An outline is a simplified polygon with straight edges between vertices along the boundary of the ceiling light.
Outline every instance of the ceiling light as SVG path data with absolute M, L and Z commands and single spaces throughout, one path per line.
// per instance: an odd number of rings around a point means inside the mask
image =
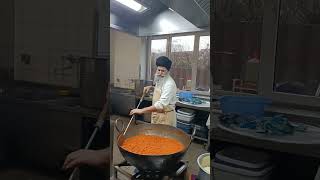
M 115 0 L 117 1 L 123 5 L 124 5 L 138 12 L 142 12 L 146 10 L 147 8 L 142 5 L 134 0 Z

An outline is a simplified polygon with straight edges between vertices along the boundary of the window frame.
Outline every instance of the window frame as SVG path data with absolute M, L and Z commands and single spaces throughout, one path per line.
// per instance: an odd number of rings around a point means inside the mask
M 151 66 L 152 62 L 151 64 L 151 50 L 152 40 L 158 40 L 165 39 L 167 40 L 166 49 L 166 56 L 168 56 L 168 44 L 169 40 L 168 36 L 164 35 L 165 36 L 161 35 L 156 35 L 158 36 L 150 36 L 146 38 L 148 38 L 147 43 L 148 41 L 147 48 L 147 52 L 148 50 L 147 55 L 147 74 L 146 78 L 149 80 L 151 80 L 151 68 L 152 70 Z
M 274 78 L 276 58 L 277 47 L 278 33 L 279 23 L 279 19 L 281 4 L 281 0 L 272 0 L 274 1 L 264 0 L 264 13 L 262 27 L 261 52 L 261 62 L 259 68 L 258 89 L 258 93 L 256 94 L 245 93 L 214 89 L 213 85 L 211 82 L 212 95 L 215 96 L 233 95 L 248 96 L 261 96 L 269 98 L 276 104 L 282 104 L 301 105 L 311 107 L 320 107 L 320 97 L 304 95 L 286 93 L 273 91 L 274 87 Z M 214 50 L 212 47 L 209 51 L 214 55 Z M 215 59 L 210 59 L 213 61 Z
M 147 79 L 151 80 L 152 75 L 151 77 L 151 46 L 152 40 L 167 39 L 167 48 L 166 53 L 167 57 L 171 58 L 171 50 L 172 38 L 174 37 L 185 36 L 194 35 L 195 39 L 194 40 L 193 55 L 191 56 L 195 59 L 199 59 L 199 44 L 200 36 L 210 36 L 210 31 L 198 31 L 196 32 L 178 33 L 163 35 L 149 36 L 148 39 L 148 49 L 147 47 L 148 55 L 148 65 L 147 70 L 148 68 Z M 192 69 L 192 92 L 196 93 L 196 94 L 208 96 L 210 95 L 210 91 L 201 91 L 195 90 L 196 83 L 197 69 L 198 61 L 195 61 L 197 62 L 193 64 Z M 211 78 L 211 74 L 210 77 L 208 78 Z
M 211 37 L 210 32 L 201 32 L 196 35 L 196 38 L 198 40 L 194 42 L 198 45 L 194 48 L 197 48 L 196 51 L 197 56 L 195 58 L 199 59 L 199 55 L 200 37 L 203 36 L 209 36 L 210 38 L 210 53 L 211 51 Z M 195 89 L 192 89 L 192 91 L 200 95 L 208 95 L 210 96 L 211 85 L 210 85 L 211 83 L 209 85 L 209 89 L 210 87 L 209 91 L 199 91 L 194 88 L 195 86 L 196 88 L 196 82 L 197 70 L 197 66 L 196 64 L 195 71 L 195 80 L 193 81 L 193 85 L 191 86 Z M 210 81 L 208 82 L 211 82 L 211 77 L 211 73 L 209 73 L 210 75 Z M 210 72 L 210 62 L 209 63 L 209 70 Z M 211 55 L 210 57 L 210 61 L 211 61 Z
M 261 44 L 261 66 L 266 68 L 260 68 L 263 72 L 259 81 L 264 82 L 259 90 L 261 96 L 267 97 L 276 102 L 282 103 L 286 103 L 300 105 L 311 106 L 316 107 L 320 107 L 320 98 L 315 96 L 285 93 L 283 92 L 277 92 L 273 91 L 274 87 L 275 78 L 276 57 L 277 49 L 278 33 L 280 12 L 281 4 L 281 0 L 273 0 L 276 5 L 276 13 L 272 13 L 273 3 L 266 0 L 265 5 L 267 5 L 265 8 L 263 27 L 262 37 L 263 37 Z M 270 69 L 268 72 L 267 68 Z

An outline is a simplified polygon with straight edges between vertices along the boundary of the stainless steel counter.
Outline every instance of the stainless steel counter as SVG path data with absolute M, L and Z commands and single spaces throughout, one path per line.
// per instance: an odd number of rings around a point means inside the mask
M 190 104 L 186 104 L 179 101 L 177 101 L 176 106 L 178 107 L 182 107 L 191 109 L 203 111 L 210 112 L 210 107 L 201 107 Z M 152 101 L 152 97 L 148 96 L 150 97 L 144 97 L 144 100 L 147 101 Z M 136 99 L 140 99 L 140 97 L 136 96 Z

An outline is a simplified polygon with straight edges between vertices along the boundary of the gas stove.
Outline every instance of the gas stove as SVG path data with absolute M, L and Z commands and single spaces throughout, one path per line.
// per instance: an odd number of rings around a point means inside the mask
M 173 172 L 169 174 L 155 171 L 138 171 L 135 167 L 131 165 L 126 161 L 122 162 L 122 163 L 114 165 L 114 172 L 115 176 L 114 179 L 117 180 L 184 180 L 186 176 L 187 172 L 187 162 L 183 161 L 179 162 L 176 168 Z

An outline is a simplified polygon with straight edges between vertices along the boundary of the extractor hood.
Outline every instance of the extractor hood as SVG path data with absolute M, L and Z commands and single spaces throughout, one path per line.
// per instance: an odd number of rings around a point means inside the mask
M 209 20 L 210 14 L 210 0 L 159 0 L 163 3 L 169 8 L 173 10 L 179 14 L 194 25 L 199 28 L 208 28 L 209 26 L 210 18 Z
M 189 32 L 200 31 L 209 29 L 209 16 L 206 15 L 209 14 L 209 0 L 135 0 L 147 8 L 145 12 L 141 13 L 131 10 L 118 3 L 117 0 L 110 0 L 110 7 L 111 8 L 110 15 L 110 26 L 121 31 L 127 32 L 136 36 L 146 36 L 167 34 Z

